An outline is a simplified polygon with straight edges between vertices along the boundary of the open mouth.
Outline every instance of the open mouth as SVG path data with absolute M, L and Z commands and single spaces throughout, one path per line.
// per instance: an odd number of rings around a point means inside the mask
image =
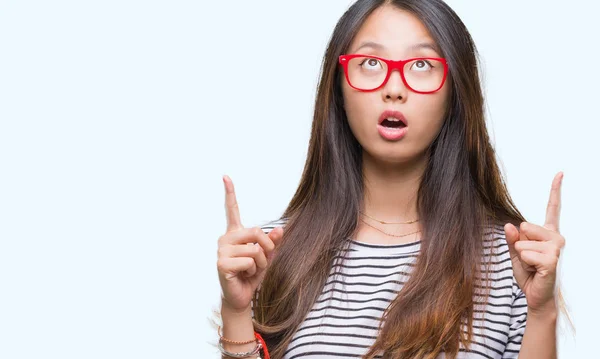
M 402 128 L 407 126 L 401 121 L 396 119 L 395 119 L 386 119 L 381 122 L 381 126 L 389 128 Z

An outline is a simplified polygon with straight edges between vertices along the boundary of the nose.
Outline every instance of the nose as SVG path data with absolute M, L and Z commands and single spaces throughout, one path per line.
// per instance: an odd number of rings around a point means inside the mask
M 408 90 L 406 87 L 398 70 L 391 71 L 391 73 L 386 84 L 383 86 L 382 94 L 384 101 L 405 100 L 408 92 Z

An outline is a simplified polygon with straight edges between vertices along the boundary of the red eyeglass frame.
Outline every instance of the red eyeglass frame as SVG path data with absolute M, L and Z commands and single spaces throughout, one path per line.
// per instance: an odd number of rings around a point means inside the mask
M 370 55 L 358 54 L 339 55 L 339 62 L 343 67 L 347 83 L 354 89 L 365 92 L 370 92 L 378 90 L 386 84 L 393 70 L 398 69 L 405 86 L 414 92 L 422 94 L 430 94 L 439 91 L 443 86 L 446 80 L 448 71 L 448 66 L 446 61 L 444 58 L 430 57 L 419 57 L 396 61 Z M 444 72 L 441 84 L 436 90 L 430 91 L 418 91 L 412 88 L 407 82 L 404 73 L 404 65 L 410 61 L 419 60 L 426 60 L 428 59 L 440 61 L 444 67 Z M 348 64 L 350 60 L 357 57 L 365 57 L 377 59 L 387 64 L 387 73 L 385 78 L 379 87 L 369 90 L 361 89 L 353 86 L 349 79 L 348 70 Z

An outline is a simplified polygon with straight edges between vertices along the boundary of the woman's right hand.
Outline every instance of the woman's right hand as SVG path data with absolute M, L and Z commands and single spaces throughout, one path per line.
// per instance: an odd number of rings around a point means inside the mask
M 276 227 L 267 234 L 259 227 L 245 228 L 241 225 L 239 210 L 232 181 L 228 176 L 224 176 L 223 180 L 225 187 L 225 202 L 227 221 L 227 232 L 218 239 L 218 255 L 217 266 L 222 293 L 222 305 L 227 306 L 230 311 L 242 312 L 250 309 L 252 299 L 257 288 L 261 282 L 272 259 L 275 250 L 283 235 L 282 227 Z

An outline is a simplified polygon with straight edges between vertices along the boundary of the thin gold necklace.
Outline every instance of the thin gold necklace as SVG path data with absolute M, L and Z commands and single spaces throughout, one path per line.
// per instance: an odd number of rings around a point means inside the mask
M 365 221 L 361 218 L 360 220 L 364 223 L 372 228 L 373 228 L 380 232 L 389 236 L 398 237 L 404 237 L 409 235 L 414 234 L 421 232 L 421 230 L 418 230 L 410 233 L 399 235 L 398 235 L 387 233 L 376 227 L 375 227 L 367 222 Z
M 379 220 L 369 216 L 366 214 L 360 211 L 358 212 L 360 213 L 371 219 L 372 219 L 382 224 L 411 224 L 416 222 L 420 220 L 419 219 L 411 220 L 413 221 L 401 222 L 387 222 Z

